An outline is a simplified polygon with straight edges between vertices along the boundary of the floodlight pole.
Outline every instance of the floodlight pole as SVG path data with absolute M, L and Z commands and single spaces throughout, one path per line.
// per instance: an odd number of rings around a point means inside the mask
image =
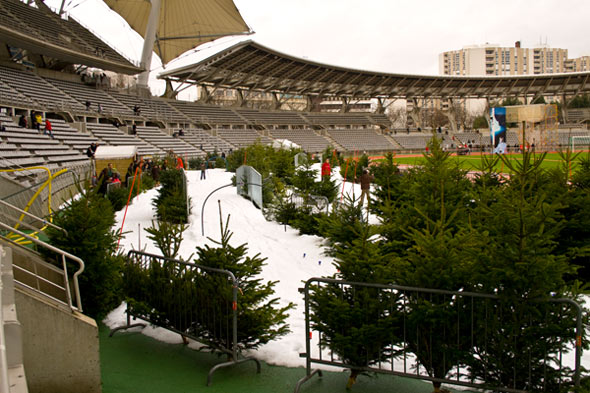
M 145 71 L 140 74 L 138 80 L 138 87 L 148 89 L 148 83 L 154 46 L 161 7 L 161 0 L 148 0 L 151 4 L 151 9 L 145 34 L 141 60 L 140 65 Z

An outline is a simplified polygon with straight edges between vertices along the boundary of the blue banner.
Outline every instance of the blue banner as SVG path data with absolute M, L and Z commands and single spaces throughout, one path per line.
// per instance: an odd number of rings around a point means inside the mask
M 492 144 L 494 147 L 494 152 L 502 154 L 506 151 L 506 107 L 497 107 L 495 108 L 490 108 L 490 131 Z

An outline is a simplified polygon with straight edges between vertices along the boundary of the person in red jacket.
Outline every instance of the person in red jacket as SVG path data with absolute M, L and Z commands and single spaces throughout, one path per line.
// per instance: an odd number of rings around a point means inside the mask
M 321 175 L 322 179 L 328 179 L 329 181 L 331 174 L 331 168 L 329 159 L 326 159 L 321 168 Z
M 45 122 L 44 134 L 49 134 L 49 135 L 53 140 L 54 138 L 54 137 L 52 133 L 52 125 L 49 119 L 48 120 L 46 117 Z

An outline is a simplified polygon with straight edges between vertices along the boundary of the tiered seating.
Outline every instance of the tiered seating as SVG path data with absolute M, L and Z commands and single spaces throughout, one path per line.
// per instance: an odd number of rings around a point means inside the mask
M 51 139 L 47 135 L 39 134 L 37 130 L 22 128 L 15 124 L 9 116 L 5 114 L 0 114 L 0 120 L 7 130 L 0 132 L 0 168 L 5 169 L 14 169 L 35 166 L 39 166 L 48 168 L 52 170 L 62 167 L 66 167 L 70 168 L 76 165 L 88 163 L 88 158 L 76 150 L 71 149 L 70 146 L 62 144 L 56 139 Z M 42 169 L 6 173 L 5 176 L 11 177 L 21 182 L 25 182 L 32 179 L 35 175 L 44 173 L 46 172 Z
M 519 144 L 519 140 L 517 132 L 509 130 L 507 130 L 506 133 L 506 141 L 507 145 L 512 146 L 517 145 Z
M 567 111 L 568 122 L 578 123 L 590 120 L 590 108 L 576 108 L 574 109 L 568 109 Z
M 10 104 L 14 104 L 16 102 L 23 104 L 33 105 L 32 101 L 11 87 L 0 80 L 0 102 L 5 102 Z
M 97 141 L 99 139 L 88 133 L 83 133 L 69 126 L 64 120 L 58 119 L 50 119 L 53 131 L 52 132 L 55 138 L 63 144 L 80 153 L 83 154 L 90 144 Z
M 398 134 L 396 135 L 392 135 L 392 138 L 401 146 L 405 149 L 409 149 L 414 150 L 421 149 L 419 150 L 425 149 L 428 142 L 432 137 L 432 135 L 418 134 L 412 134 L 402 135 Z
M 59 110 L 64 109 L 83 110 L 84 107 L 62 91 L 46 81 L 46 80 L 31 72 L 25 71 L 20 71 L 10 68 L 4 67 L 0 67 L 0 76 L 3 82 L 26 97 L 33 102 L 48 109 L 55 109 Z
M 352 151 L 360 151 L 365 150 L 369 151 L 384 150 L 393 150 L 394 146 L 389 141 L 389 140 L 382 135 L 371 129 L 343 129 L 339 130 L 329 130 L 328 133 L 335 141 L 347 150 Z
M 86 44 L 89 52 L 95 55 L 117 62 L 126 64 L 130 61 L 124 57 L 87 29 L 71 17 L 67 20 L 63 20 L 64 26 L 74 33 L 75 36 Z
M 123 94 L 125 93 L 109 92 L 110 95 L 127 106 L 131 111 L 135 105 L 138 105 L 140 109 L 140 116 L 149 119 L 164 119 L 168 121 L 184 123 L 190 121 L 187 117 L 178 111 L 176 110 L 165 101 L 155 98 L 147 99 L 133 95 Z
M 30 6 L 19 0 L 0 0 L 0 17 L 2 24 L 8 26 L 14 31 L 33 38 L 67 49 L 76 51 L 85 54 L 105 58 L 126 65 L 132 64 L 104 42 L 73 19 L 64 20 L 44 5 L 36 4 L 38 8 Z
M 276 139 L 287 139 L 299 145 L 304 151 L 312 153 L 324 151 L 331 143 L 325 138 L 316 134 L 313 130 L 307 129 L 294 129 L 290 130 L 271 130 L 271 136 Z
M 200 124 L 214 124 L 219 125 L 242 124 L 246 123 L 246 121 L 230 108 L 210 106 L 201 105 L 182 101 L 168 101 L 172 106 L 191 119 Z
M 80 50 L 84 47 L 78 39 L 66 30 L 63 27 L 59 21 L 54 19 L 39 9 L 29 6 L 22 2 L 17 0 L 1 0 L 0 5 L 6 18 L 10 18 L 20 23 L 13 23 L 12 27 L 25 35 L 35 37 L 39 39 L 64 48 L 70 48 Z
M 164 155 L 164 152 L 159 148 L 151 145 L 135 136 L 126 134 L 110 124 L 91 123 L 87 123 L 87 128 L 95 137 L 100 139 L 99 143 L 115 146 L 136 146 L 139 155 Z
M 254 130 L 250 129 L 216 129 L 217 136 L 223 139 L 229 143 L 237 147 L 245 147 L 249 145 L 253 144 L 259 141 L 264 144 L 268 144 L 273 143 L 271 139 L 265 136 L 260 135 L 259 133 Z
M 98 90 L 92 87 L 84 85 L 80 83 L 47 78 L 49 82 L 75 99 L 80 105 L 84 105 L 88 101 L 92 104 L 90 111 L 94 113 L 98 113 L 98 104 L 102 105 L 102 113 L 107 114 L 116 114 L 128 116 L 133 116 L 133 111 L 115 99 L 102 90 Z M 86 110 L 85 105 L 83 109 Z
M 467 144 L 471 141 L 475 141 L 474 144 L 480 146 L 491 146 L 491 139 L 489 134 L 483 135 L 477 132 L 463 132 L 454 134 L 455 138 L 459 140 L 462 144 Z
M 216 150 L 221 153 L 222 152 L 226 152 L 235 147 L 222 139 L 211 135 L 207 131 L 200 129 L 189 129 L 184 131 L 185 135 L 180 137 L 181 139 L 207 153 L 212 153 Z
M 387 115 L 383 114 L 371 113 L 372 114 L 368 114 L 369 118 L 373 121 L 374 124 L 384 126 L 388 128 L 391 126 L 391 121 Z
M 324 125 L 344 126 L 347 125 L 371 125 L 372 122 L 369 118 L 367 113 L 329 113 L 307 112 L 303 115 L 311 124 Z
M 169 136 L 156 127 L 144 126 L 137 126 L 137 134 L 140 138 L 153 145 L 167 152 L 172 151 L 176 154 L 188 157 L 196 157 L 205 155 L 203 152 L 180 139 Z
M 297 112 L 278 111 L 266 112 L 260 110 L 247 108 L 239 108 L 235 111 L 247 120 L 250 124 L 271 125 L 306 125 L 307 121 Z

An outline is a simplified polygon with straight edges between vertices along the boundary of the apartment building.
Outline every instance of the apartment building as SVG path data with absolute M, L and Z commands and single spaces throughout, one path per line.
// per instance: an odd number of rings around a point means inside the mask
M 566 60 L 565 64 L 566 72 L 581 72 L 590 71 L 590 56 L 582 56 L 580 57 Z
M 577 65 L 568 63 L 568 49 L 551 48 L 546 45 L 540 45 L 535 48 L 522 48 L 518 40 L 513 47 L 501 47 L 496 44 L 490 44 L 467 46 L 460 50 L 444 52 L 439 55 L 439 74 L 460 76 L 465 75 L 482 75 L 486 76 L 503 75 L 527 75 L 568 72 L 566 65 L 571 68 Z

